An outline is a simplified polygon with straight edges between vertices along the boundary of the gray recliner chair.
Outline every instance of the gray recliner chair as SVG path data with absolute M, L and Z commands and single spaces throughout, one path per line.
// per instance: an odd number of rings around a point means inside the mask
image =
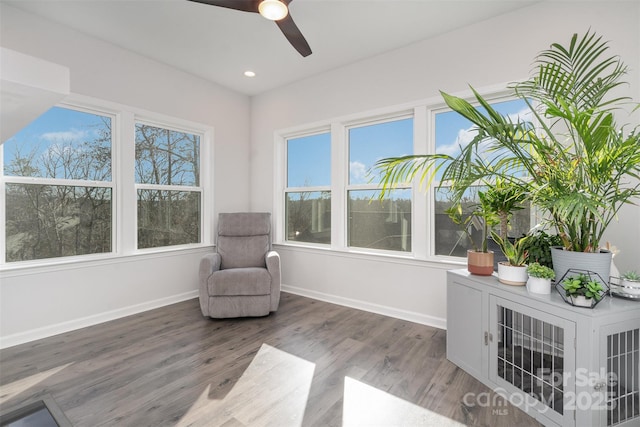
M 280 298 L 281 276 L 279 254 L 271 249 L 271 213 L 221 213 L 218 218 L 217 253 L 207 254 L 201 259 L 199 271 L 199 297 L 202 314 L 214 318 L 251 317 L 265 316 L 277 310 Z

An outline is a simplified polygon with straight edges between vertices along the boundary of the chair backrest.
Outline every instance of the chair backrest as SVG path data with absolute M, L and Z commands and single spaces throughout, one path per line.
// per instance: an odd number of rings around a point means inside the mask
M 271 214 L 266 212 L 260 213 L 243 213 L 220 213 L 218 219 L 217 252 L 221 255 L 221 269 L 255 267 L 266 267 L 265 260 L 265 255 L 271 248 Z

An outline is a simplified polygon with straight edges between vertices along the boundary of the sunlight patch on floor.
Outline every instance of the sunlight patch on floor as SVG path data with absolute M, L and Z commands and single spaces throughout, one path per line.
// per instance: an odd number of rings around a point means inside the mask
M 221 400 L 213 400 L 209 398 L 211 384 L 206 388 L 176 426 L 199 425 L 222 425 L 228 422 L 232 425 L 270 426 L 275 425 L 301 426 L 315 369 L 315 364 L 266 344 L 263 344 L 251 363 L 229 393 Z
M 0 386 L 0 404 L 4 403 L 21 393 L 26 391 L 32 387 L 44 381 L 48 378 L 65 369 L 74 363 L 72 362 L 67 364 L 56 367 L 43 372 L 40 372 L 5 385 Z
M 398 426 L 414 426 L 465 427 L 463 424 L 404 400 L 349 377 L 345 377 L 344 386 L 343 427 L 364 426 L 383 426 L 387 427 Z

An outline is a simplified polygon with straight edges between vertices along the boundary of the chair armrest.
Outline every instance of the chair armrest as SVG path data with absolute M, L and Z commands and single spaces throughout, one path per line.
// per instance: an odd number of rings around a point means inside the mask
M 199 268 L 199 298 L 202 314 L 205 316 L 209 316 L 209 312 L 208 278 L 216 271 L 220 269 L 221 261 L 220 255 L 217 253 L 211 253 L 203 256 L 200 261 Z
M 269 251 L 266 255 L 265 260 L 267 269 L 270 275 L 272 280 L 271 287 L 271 307 L 270 311 L 276 311 L 278 307 L 280 298 L 281 280 L 281 270 L 280 257 L 278 253 L 274 251 Z
M 266 267 L 269 272 L 273 275 L 275 273 L 280 274 L 280 257 L 278 253 L 274 251 L 269 251 L 265 257 Z
M 204 279 L 205 282 L 213 272 L 220 269 L 221 261 L 220 255 L 217 253 L 211 253 L 203 256 L 200 262 L 199 269 L 199 276 L 201 283 Z

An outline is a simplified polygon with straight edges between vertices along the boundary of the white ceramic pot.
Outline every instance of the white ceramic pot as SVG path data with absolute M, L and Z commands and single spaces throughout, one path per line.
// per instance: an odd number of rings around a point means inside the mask
M 551 290 L 551 280 L 543 278 L 535 277 L 529 277 L 527 281 L 527 290 L 532 293 L 541 294 L 550 294 Z
M 624 279 L 620 279 L 620 283 L 621 284 L 617 285 L 612 282 L 611 287 L 612 292 L 617 294 L 623 296 L 635 299 L 640 299 L 640 281 Z
M 513 266 L 505 262 L 499 262 L 498 265 L 498 280 L 502 283 L 510 285 L 518 286 L 522 286 L 526 284 L 528 278 L 527 267 L 525 266 Z
M 581 295 L 576 295 L 578 296 L 573 296 L 571 297 L 572 301 L 575 306 L 588 307 L 590 308 L 592 305 L 592 299 L 587 299 L 585 296 Z

